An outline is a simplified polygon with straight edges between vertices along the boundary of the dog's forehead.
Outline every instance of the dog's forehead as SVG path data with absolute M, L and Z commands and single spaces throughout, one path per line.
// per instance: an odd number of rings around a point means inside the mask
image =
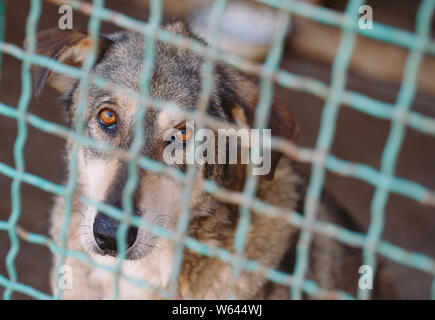
M 199 96 L 201 76 L 200 77 L 201 59 L 186 50 L 181 50 L 171 45 L 158 42 L 155 43 L 153 70 L 150 81 L 150 94 L 165 101 L 174 103 L 183 106 L 195 106 Z M 145 41 L 143 35 L 131 32 L 122 32 L 109 36 L 114 43 L 105 54 L 95 68 L 95 72 L 104 78 L 132 89 L 139 91 L 141 72 L 143 68 Z

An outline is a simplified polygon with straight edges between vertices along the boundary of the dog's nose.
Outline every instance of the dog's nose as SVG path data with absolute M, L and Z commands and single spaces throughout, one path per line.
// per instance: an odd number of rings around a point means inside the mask
M 95 240 L 99 248 L 104 251 L 105 254 L 115 255 L 117 248 L 117 232 L 119 225 L 119 221 L 115 220 L 104 214 L 98 213 L 94 222 L 93 227 L 93 231 Z M 137 234 L 137 228 L 133 227 L 129 227 L 127 234 L 127 247 L 129 248 L 133 245 L 136 240 Z

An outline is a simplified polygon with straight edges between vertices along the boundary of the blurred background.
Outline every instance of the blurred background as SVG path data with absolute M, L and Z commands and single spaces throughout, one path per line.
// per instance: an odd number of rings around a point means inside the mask
M 393 103 L 397 97 L 407 50 L 365 38 L 359 37 L 348 74 L 347 89 L 356 91 L 382 101 Z M 314 78 L 329 83 L 332 62 L 340 40 L 340 30 L 298 17 L 292 16 L 281 67 L 293 73 Z M 229 1 L 229 8 L 221 28 L 223 49 L 230 49 L 246 58 L 261 62 L 268 48 L 276 19 L 276 11 L 249 1 Z M 367 164 L 379 170 L 380 160 L 391 123 L 372 117 L 342 106 L 338 118 L 338 124 L 331 153 L 342 159 Z M 395 194 L 391 194 L 387 205 L 386 222 L 383 239 L 409 250 L 435 257 L 435 210 Z M 435 191 L 435 138 L 408 129 L 398 162 L 396 176 L 414 181 Z M 26 170 L 56 183 L 62 183 L 64 178 L 63 140 L 30 127 L 25 149 Z M 368 228 L 370 207 L 374 188 L 361 181 L 339 176 L 328 172 L 325 186 L 349 212 L 366 232 Z M 317 137 L 321 113 L 324 101 L 310 95 L 277 87 L 276 91 L 302 126 L 298 145 L 314 148 Z M 47 248 L 23 242 L 16 262 L 19 281 L 49 293 L 48 277 L 51 255 Z M 47 234 L 50 208 L 53 196 L 29 185 L 22 184 L 22 212 L 19 225 L 32 232 Z M 373 9 L 375 21 L 414 32 L 416 11 L 420 1 L 410 0 L 367 1 Z M 208 0 L 164 0 L 164 23 L 181 19 L 190 23 L 193 29 L 201 32 L 208 21 Z M 417 270 L 387 261 L 393 272 L 395 283 L 401 298 L 428 299 L 432 277 Z M 435 119 L 435 57 L 426 57 L 421 71 L 418 94 L 412 106 L 413 110 Z M 21 88 L 21 62 L 3 53 L 0 92 L 0 101 L 12 107 L 17 106 Z M 5 41 L 21 47 L 25 36 L 25 24 L 29 8 L 29 0 L 7 1 Z M 30 102 L 29 112 L 56 123 L 65 124 L 55 90 L 47 89 L 40 97 Z M 16 121 L 0 115 L 0 161 L 14 167 L 13 146 L 17 131 Z M 106 0 L 106 7 L 143 21 L 148 19 L 148 0 Z M 0 174 L 0 220 L 7 220 L 11 212 L 10 190 L 11 180 Z M 59 17 L 58 6 L 43 1 L 42 13 L 37 30 L 57 27 Z M 6 276 L 5 257 L 10 246 L 7 234 L 0 231 L 0 273 Z M 324 1 L 312 0 L 308 2 L 341 11 L 345 8 L 347 0 Z M 88 17 L 74 11 L 73 20 L 74 28 L 86 29 Z M 101 32 L 109 33 L 119 30 L 116 26 L 103 22 Z M 309 175 L 310 165 L 301 165 L 302 169 Z M 29 298 L 15 292 L 14 298 Z

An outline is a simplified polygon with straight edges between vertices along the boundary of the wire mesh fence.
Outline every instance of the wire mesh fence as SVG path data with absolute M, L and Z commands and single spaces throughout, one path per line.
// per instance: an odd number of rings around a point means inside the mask
M 364 4 L 364 0 L 349 0 L 344 14 L 304 2 L 287 0 L 256 0 L 279 11 L 279 18 L 271 47 L 264 63 L 258 64 L 219 50 L 219 23 L 227 4 L 224 0 L 214 0 L 210 25 L 211 38 L 207 47 L 197 41 L 160 29 L 163 13 L 162 0 L 150 0 L 150 20 L 143 22 L 105 8 L 103 0 L 93 0 L 92 4 L 78 1 L 46 0 L 57 5 L 68 3 L 73 9 L 89 16 L 88 32 L 93 42 L 97 43 L 101 22 L 108 22 L 122 28 L 142 33 L 146 42 L 139 93 L 92 74 L 92 69 L 96 59 L 96 46 L 79 69 L 35 53 L 35 36 L 41 13 L 41 0 L 30 0 L 31 6 L 26 25 L 27 49 L 4 42 L 5 0 L 0 0 L 0 68 L 2 54 L 8 54 L 22 61 L 22 89 L 17 108 L 0 103 L 0 115 L 17 120 L 18 132 L 13 149 L 15 168 L 0 162 L 0 174 L 11 178 L 11 212 L 8 221 L 0 221 L 0 231 L 7 232 L 11 243 L 6 259 L 8 278 L 0 274 L 0 285 L 5 288 L 3 298 L 10 299 L 14 290 L 38 299 L 58 299 L 62 297 L 62 289 L 51 296 L 19 281 L 16 269 L 16 258 L 20 249 L 19 239 L 47 247 L 60 258 L 58 265 L 62 265 L 65 257 L 71 257 L 114 273 L 118 282 L 123 279 L 141 287 L 152 288 L 164 297 L 172 297 L 177 293 L 178 278 L 182 264 L 184 247 L 204 256 L 215 257 L 231 265 L 234 278 L 243 270 L 251 272 L 260 271 L 271 281 L 289 286 L 292 299 L 300 299 L 303 292 L 315 296 L 325 296 L 343 299 L 369 298 L 369 290 L 360 290 L 356 297 L 339 290 L 326 290 L 305 277 L 309 262 L 310 243 L 313 233 L 323 234 L 345 244 L 363 249 L 363 263 L 376 270 L 376 258 L 378 254 L 397 263 L 417 269 L 435 277 L 435 259 L 426 255 L 406 250 L 381 238 L 385 223 L 385 209 L 390 193 L 395 193 L 418 202 L 423 206 L 435 207 L 435 191 L 413 181 L 395 177 L 395 168 L 405 132 L 408 128 L 429 136 L 435 136 L 435 120 L 410 109 L 417 89 L 419 67 L 425 55 L 435 55 L 435 42 L 430 39 L 430 28 L 435 6 L 435 0 L 422 0 L 418 10 L 415 34 L 375 22 L 373 31 L 358 28 L 358 8 Z M 254 127 L 263 129 L 267 125 L 275 84 L 290 90 L 305 92 L 325 100 L 318 138 L 314 149 L 304 148 L 278 137 L 272 137 L 272 148 L 299 162 L 312 163 L 312 172 L 307 191 L 304 212 L 288 212 L 256 198 L 257 176 L 248 175 L 242 193 L 226 190 L 209 180 L 204 180 L 202 187 L 205 192 L 240 206 L 240 217 L 235 235 L 233 252 L 207 245 L 186 235 L 190 217 L 189 201 L 196 167 L 190 166 L 186 173 L 141 155 L 144 138 L 142 123 L 148 106 L 175 110 L 176 105 L 149 95 L 156 40 L 190 50 L 203 57 L 200 104 L 195 111 L 185 111 L 186 115 L 200 126 L 219 128 L 227 126 L 206 113 L 211 90 L 214 63 L 218 61 L 228 64 L 248 74 L 260 77 L 260 97 L 255 113 Z M 133 143 L 129 150 L 116 150 L 112 145 L 83 137 L 84 123 L 79 121 L 73 131 L 27 112 L 32 92 L 32 85 L 30 69 L 33 64 L 80 80 L 83 89 L 80 95 L 76 116 L 81 119 L 87 103 L 89 85 L 123 91 L 139 102 L 140 108 L 135 120 Z M 119 252 L 115 266 L 105 265 L 90 259 L 85 253 L 66 249 L 66 236 L 72 213 L 73 196 L 77 186 L 77 151 L 84 146 L 117 155 L 128 163 L 128 179 L 122 195 L 122 210 L 82 195 L 79 200 L 121 222 L 117 235 Z M 363 94 L 346 89 L 346 75 L 357 35 L 371 38 L 403 47 L 409 50 L 400 91 L 394 104 L 373 99 Z M 312 78 L 303 77 L 279 68 L 290 14 L 298 15 L 342 29 L 341 43 L 332 67 L 331 86 Z M 391 127 L 381 160 L 380 171 L 364 164 L 349 162 L 329 153 L 334 139 L 337 119 L 341 105 L 374 117 L 391 121 Z M 331 223 L 316 220 L 316 214 L 327 171 L 362 180 L 375 188 L 370 211 L 370 224 L 367 234 L 352 231 Z M 253 208 L 261 215 L 285 217 L 289 224 L 301 229 L 301 235 L 297 245 L 294 273 L 267 268 L 261 263 L 243 258 L 244 247 Z M 154 286 L 141 280 L 131 278 L 120 271 L 126 251 L 126 237 L 129 224 L 150 230 L 158 236 L 174 241 L 174 265 L 168 290 Z M 170 177 L 184 184 L 181 203 L 182 212 L 175 232 L 146 222 L 133 215 L 132 198 L 138 182 L 138 169 L 143 169 Z M 73 141 L 72 159 L 69 163 L 69 178 L 64 186 L 26 172 L 23 152 L 26 143 L 28 126 Z M 65 199 L 65 215 L 61 228 L 61 246 L 43 235 L 25 231 L 18 224 L 21 213 L 21 187 L 24 182 Z M 119 288 L 115 284 L 114 299 L 119 296 Z M 435 299 L 435 280 L 430 295 Z

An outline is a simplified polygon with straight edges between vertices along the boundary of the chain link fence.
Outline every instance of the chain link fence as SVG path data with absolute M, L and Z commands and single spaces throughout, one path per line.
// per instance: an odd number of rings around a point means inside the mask
M 219 50 L 219 35 L 218 26 L 228 1 L 214 0 L 210 24 L 211 38 L 207 47 L 198 42 L 160 29 L 162 14 L 162 0 L 150 0 L 150 16 L 147 23 L 105 8 L 103 0 L 94 0 L 90 3 L 77 1 L 55 0 L 47 1 L 58 5 L 69 4 L 73 9 L 89 16 L 88 33 L 96 44 L 102 22 L 109 22 L 119 27 L 143 33 L 147 44 L 140 79 L 140 91 L 136 92 L 93 75 L 92 68 L 96 59 L 96 51 L 88 55 L 82 68 L 78 69 L 35 53 L 35 35 L 41 14 L 41 0 L 30 0 L 31 8 L 27 18 L 26 33 L 29 43 L 26 49 L 4 42 L 5 0 L 0 0 L 0 67 L 2 54 L 8 54 L 22 61 L 22 88 L 17 108 L 0 103 L 0 115 L 17 121 L 18 129 L 13 151 L 15 168 L 0 162 L 0 173 L 12 179 L 11 190 L 12 211 L 7 221 L 0 221 L 0 231 L 8 233 L 11 245 L 6 258 L 7 277 L 0 275 L 0 285 L 5 288 L 3 298 L 10 299 L 14 290 L 38 299 L 58 299 L 63 295 L 61 290 L 50 296 L 18 280 L 16 268 L 16 258 L 20 248 L 19 239 L 49 248 L 53 254 L 77 259 L 116 274 L 118 281 L 122 278 L 141 287 L 151 287 L 149 283 L 128 277 L 119 271 L 126 251 L 126 235 L 129 225 L 151 230 L 155 235 L 175 241 L 175 260 L 169 290 L 154 287 L 164 297 L 172 297 L 177 291 L 178 279 L 183 259 L 183 249 L 187 248 L 199 254 L 217 258 L 231 265 L 235 276 L 243 270 L 254 272 L 260 269 L 270 281 L 289 286 L 291 298 L 300 299 L 303 292 L 315 296 L 332 296 L 340 299 L 369 298 L 369 290 L 360 290 L 356 297 L 338 290 L 327 291 L 305 277 L 309 259 L 310 241 L 313 233 L 323 234 L 345 244 L 363 249 L 363 263 L 376 270 L 377 254 L 398 263 L 435 276 L 435 258 L 407 250 L 381 239 L 385 221 L 385 208 L 390 194 L 395 193 L 411 199 L 425 206 L 435 207 L 435 192 L 413 181 L 395 177 L 395 167 L 405 132 L 408 128 L 429 136 L 435 136 L 435 119 L 410 110 L 417 88 L 419 67 L 425 55 L 435 56 L 435 42 L 430 39 L 430 28 L 435 6 L 435 0 L 422 0 L 418 11 L 414 33 L 374 22 L 374 30 L 358 28 L 359 7 L 365 4 L 363 0 L 349 0 L 344 14 L 304 2 L 288 0 L 256 0 L 279 11 L 279 18 L 271 47 L 264 63 L 258 64 Z M 312 172 L 307 191 L 304 212 L 288 212 L 255 198 L 257 177 L 248 175 L 243 192 L 229 192 L 208 179 L 203 182 L 204 191 L 240 206 L 240 216 L 234 242 L 234 252 L 209 246 L 186 235 L 189 219 L 189 199 L 196 168 L 189 166 L 187 173 L 140 155 L 143 143 L 143 126 L 135 125 L 134 142 L 129 150 L 116 150 L 110 145 L 82 136 L 85 123 L 80 123 L 72 130 L 27 112 L 32 92 L 31 65 L 37 65 L 82 81 L 84 92 L 80 97 L 76 115 L 78 119 L 84 112 L 90 82 L 101 88 L 122 90 L 137 100 L 141 107 L 137 115 L 137 125 L 144 118 L 147 106 L 171 108 L 175 106 L 150 95 L 149 89 L 154 57 L 154 43 L 155 39 L 184 48 L 188 48 L 204 58 L 200 97 L 201 105 L 188 115 L 200 125 L 218 128 L 221 124 L 206 113 L 212 80 L 214 61 L 221 61 L 251 75 L 259 76 L 261 92 L 255 115 L 255 127 L 264 128 L 267 124 L 274 84 L 293 90 L 311 94 L 325 100 L 317 143 L 314 149 L 304 148 L 278 137 L 272 137 L 272 147 L 295 161 L 311 163 Z M 79 198 L 84 204 L 91 205 L 111 217 L 121 221 L 117 241 L 120 252 L 114 267 L 100 264 L 90 259 L 85 253 L 66 249 L 66 235 L 71 215 L 72 201 L 77 182 L 77 153 L 80 145 L 117 155 L 128 162 L 128 181 L 123 191 L 122 210 L 83 196 Z M 357 34 L 409 49 L 400 90 L 394 105 L 346 89 L 346 75 Z M 315 79 L 300 76 L 279 68 L 290 14 L 301 16 L 342 29 L 340 46 L 333 64 L 330 86 Z M 340 159 L 329 152 L 333 143 L 338 113 L 342 105 L 374 117 L 391 121 L 390 131 L 382 154 L 380 171 L 369 166 Z M 376 188 L 371 203 L 369 228 L 367 234 L 352 231 L 331 223 L 316 220 L 316 212 L 327 171 L 362 180 Z M 242 258 L 252 208 L 261 215 L 285 216 L 288 223 L 302 230 L 297 246 L 295 270 L 292 274 L 266 268 L 258 262 Z M 184 184 L 181 216 L 175 232 L 145 222 L 132 214 L 132 197 L 138 181 L 138 168 L 168 176 Z M 69 178 L 63 186 L 26 172 L 23 152 L 26 142 L 28 125 L 41 131 L 74 141 L 73 155 L 69 165 Z M 61 246 L 46 236 L 23 230 L 18 224 L 21 213 L 21 184 L 29 184 L 65 199 L 65 216 L 61 229 Z M 435 280 L 430 294 L 435 300 Z M 118 298 L 118 286 L 114 286 L 114 298 Z

